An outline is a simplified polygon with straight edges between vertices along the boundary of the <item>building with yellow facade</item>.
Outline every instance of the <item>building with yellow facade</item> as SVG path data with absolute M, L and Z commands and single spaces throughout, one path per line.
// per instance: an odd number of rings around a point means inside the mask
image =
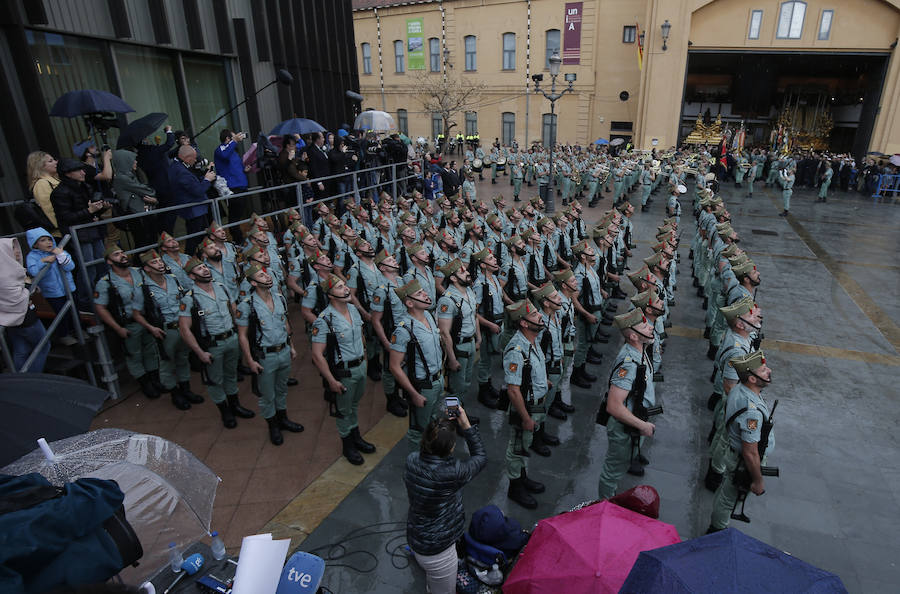
M 453 133 L 478 133 L 483 141 L 547 142 L 555 131 L 559 142 L 588 143 L 600 138 L 625 138 L 639 148 L 668 147 L 681 142 L 691 132 L 699 116 L 737 129 L 743 121 L 748 144 L 766 144 L 780 123 L 798 146 L 827 147 L 837 151 L 900 153 L 900 62 L 896 57 L 900 23 L 900 0 L 581 0 L 410 0 L 404 1 L 354 0 L 354 30 L 363 106 L 393 113 L 401 130 L 412 136 L 435 137 L 443 128 L 438 115 L 424 112 L 412 92 L 417 77 L 456 77 L 485 84 L 484 92 L 468 113 L 458 115 Z M 567 87 L 563 74 L 575 74 L 574 90 L 557 101 L 555 130 L 549 101 L 535 91 L 534 75 L 543 75 L 541 90 L 550 90 L 549 57 L 556 51 L 563 59 L 556 90 Z

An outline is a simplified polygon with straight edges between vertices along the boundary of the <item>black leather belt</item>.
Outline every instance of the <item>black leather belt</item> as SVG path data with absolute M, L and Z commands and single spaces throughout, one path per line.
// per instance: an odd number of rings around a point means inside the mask
M 180 326 L 177 320 L 174 322 L 166 323 L 165 325 L 165 329 L 176 329 Z
M 287 342 L 280 345 L 265 347 L 263 349 L 264 353 L 268 354 L 273 353 L 278 353 L 288 346 Z
M 362 364 L 365 360 L 365 357 L 361 357 L 351 361 L 342 362 L 340 365 L 342 368 L 349 369 L 355 368 Z
M 473 335 L 468 337 L 463 337 L 459 339 L 459 344 L 464 344 L 475 341 L 475 335 Z
M 574 349 L 564 349 L 564 357 L 570 357 L 574 355 Z
M 225 340 L 229 338 L 235 333 L 233 329 L 217 335 L 211 336 L 212 341 L 215 343 Z
M 548 375 L 555 374 L 562 374 L 561 364 L 560 362 L 556 362 L 546 366 L 546 372 Z

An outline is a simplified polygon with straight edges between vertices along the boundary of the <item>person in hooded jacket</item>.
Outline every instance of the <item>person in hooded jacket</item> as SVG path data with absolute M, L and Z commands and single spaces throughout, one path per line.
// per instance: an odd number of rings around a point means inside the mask
M 120 203 L 121 210 L 128 215 L 148 211 L 157 205 L 156 190 L 139 179 L 138 175 L 137 154 L 130 150 L 120 149 L 114 152 L 112 156 L 112 163 L 115 174 L 113 180 L 113 190 Z M 132 235 L 136 246 L 147 247 L 155 244 L 158 231 L 155 217 L 143 217 L 129 222 L 128 228 Z
M 45 328 L 37 316 L 35 307 L 31 300 L 29 291 L 25 284 L 26 276 L 21 249 L 17 240 L 13 238 L 1 238 L 0 243 L 0 326 L 4 327 L 7 338 L 11 344 L 13 363 L 16 370 L 20 370 L 37 345 L 45 335 Z M 38 373 L 42 372 L 50 349 L 50 343 L 46 342 L 27 371 Z
M 42 295 L 58 314 L 67 301 L 66 286 L 75 294 L 76 288 L 72 273 L 75 267 L 74 262 L 70 254 L 56 245 L 56 241 L 48 231 L 41 227 L 26 231 L 26 240 L 32 249 L 26 256 L 26 265 L 28 273 L 32 278 L 36 278 L 45 266 L 52 266 L 38 282 Z M 70 312 L 58 325 L 57 334 L 64 345 L 69 346 L 76 342 L 72 334 L 73 326 L 70 316 L 74 312 Z M 59 266 L 53 264 L 58 262 Z
M 425 570 L 428 589 L 433 594 L 451 594 L 455 592 L 458 559 L 455 544 L 465 531 L 465 514 L 462 499 L 462 489 L 486 466 L 487 458 L 477 427 L 470 424 L 463 407 L 459 406 L 448 410 L 450 416 L 432 420 L 423 432 L 420 451 L 411 453 L 407 458 L 404 478 L 409 502 L 406 537 L 419 565 Z M 470 452 L 470 459 L 460 460 L 453 455 L 457 439 L 457 428 L 461 431 Z

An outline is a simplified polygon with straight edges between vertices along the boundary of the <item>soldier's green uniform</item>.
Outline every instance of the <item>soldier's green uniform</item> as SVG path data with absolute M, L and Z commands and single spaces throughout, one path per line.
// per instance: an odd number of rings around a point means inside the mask
M 514 200 L 519 201 L 519 194 L 520 194 L 525 172 L 525 168 L 518 163 L 520 162 L 510 163 L 510 167 L 512 174 L 511 179 L 513 187 Z
M 538 427 L 545 417 L 545 401 L 548 390 L 548 382 L 544 355 L 539 345 L 532 344 L 518 329 L 505 347 L 503 358 L 504 377 L 507 385 L 523 387 L 523 373 L 526 363 L 530 364 L 530 387 L 527 394 L 523 394 L 527 411 Z M 506 452 L 506 468 L 508 477 L 512 480 L 519 478 L 523 471 L 527 471 L 527 450 L 532 444 L 533 432 L 522 429 L 513 429 L 511 433 Z M 521 302 L 508 307 L 514 308 L 518 305 L 519 309 L 534 308 L 533 304 L 522 305 Z M 510 315 L 511 321 L 517 325 L 521 316 Z M 514 407 L 510 404 L 510 414 L 514 414 Z
M 608 448 L 603 468 L 599 480 L 599 498 L 606 499 L 615 495 L 618 482 L 628 469 L 636 452 L 633 446 L 632 429 L 628 428 L 614 417 L 610 416 L 607 424 Z M 653 379 L 653 366 L 647 355 L 626 342 L 620 350 L 612 367 L 610 385 L 618 387 L 627 392 L 631 391 L 636 378 L 639 365 L 644 365 L 646 388 L 643 395 L 643 405 L 647 407 L 656 405 Z M 632 327 L 633 317 L 639 323 L 642 318 L 640 310 L 636 309 L 616 317 L 616 325 L 622 328 Z M 626 398 L 625 406 L 634 413 L 633 398 Z
M 212 361 L 206 368 L 209 380 L 206 391 L 215 404 L 225 403 L 227 395 L 234 395 L 238 394 L 237 377 L 237 367 L 240 356 L 240 349 L 230 308 L 230 297 L 225 286 L 213 280 L 210 284 L 216 296 L 211 296 L 207 291 L 196 285 L 181 298 L 180 318 L 192 318 L 192 309 L 196 308 L 198 315 L 205 323 L 212 342 L 206 350 L 212 357 Z
M 335 377 L 347 390 L 336 395 L 336 406 L 338 415 L 336 419 L 337 430 L 341 438 L 347 438 L 358 426 L 358 404 L 365 391 L 367 368 L 367 364 L 362 319 L 355 306 L 348 304 L 347 308 L 350 321 L 330 304 L 317 318 L 312 329 L 312 342 L 325 344 L 329 333 L 334 332 L 340 352 L 337 363 L 338 368 L 349 373 L 348 377 Z
M 183 294 L 183 289 L 173 275 L 163 275 L 163 281 L 162 285 L 157 284 L 149 275 L 143 274 L 141 285 L 146 285 L 163 318 L 165 335 L 162 346 L 167 357 L 160 356 L 159 368 L 160 382 L 167 391 L 173 390 L 176 386 L 190 381 L 190 368 L 188 360 L 188 350 L 181 338 L 178 328 L 178 321 L 180 309 L 180 301 Z M 142 312 L 145 305 L 142 289 L 135 290 L 132 306 L 133 310 Z
M 351 266 L 347 283 L 348 287 L 356 290 L 357 299 L 366 310 L 372 311 L 372 301 L 375 293 L 382 280 L 382 275 L 375 265 L 370 266 L 359 259 Z M 366 351 L 370 360 L 381 355 L 381 344 L 372 328 L 371 323 L 365 322 Z
M 781 176 L 783 189 L 782 193 L 784 213 L 783 211 L 782 216 L 788 213 L 790 209 L 790 202 L 793 191 L 793 187 L 795 182 L 795 175 L 792 170 L 788 170 L 786 175 Z
M 575 321 L 577 333 L 577 337 L 574 358 L 574 367 L 579 367 L 585 364 L 590 344 L 594 339 L 598 329 L 602 315 L 603 298 L 600 292 L 601 286 L 600 278 L 592 266 L 586 266 L 580 262 L 573 270 L 580 293 L 579 298 L 584 308 L 598 318 L 593 324 L 588 323 L 580 314 Z M 577 258 L 584 250 L 584 242 L 577 244 L 575 250 Z
M 760 441 L 763 424 L 769 420 L 770 409 L 761 396 L 741 383 L 734 386 L 728 396 L 725 408 L 726 419 L 730 420 L 726 428 L 729 445 L 724 461 L 726 473 L 716 492 L 710 524 L 710 529 L 717 530 L 727 528 L 737 495 L 737 488 L 733 482 L 734 473 L 742 459 L 743 443 L 756 444 Z M 740 372 L 758 370 L 765 362 L 765 357 L 761 350 L 738 359 L 732 359 L 731 363 Z M 766 456 L 774 449 L 774 432 L 769 437 Z M 763 457 L 760 462 L 763 466 L 766 462 Z
M 121 316 L 122 320 L 117 320 L 130 334 L 123 340 L 125 351 L 125 360 L 127 369 L 132 377 L 139 380 L 149 373 L 157 372 L 159 365 L 159 357 L 156 343 L 152 335 L 147 331 L 132 318 L 131 314 L 135 297 L 140 291 L 141 277 L 140 271 L 135 268 L 128 268 L 131 283 L 123 279 L 117 274 L 110 272 L 99 279 L 95 287 L 94 302 L 109 309 L 114 318 Z M 117 292 L 122 304 L 122 312 L 113 312 L 110 308 L 110 294 L 113 289 Z
M 472 381 L 475 364 L 476 347 L 475 349 L 477 323 L 476 316 L 477 301 L 476 296 L 471 288 L 466 288 L 463 294 L 452 282 L 438 301 L 437 315 L 439 320 L 444 319 L 454 319 L 457 315 L 461 316 L 458 336 L 454 336 L 451 329 L 451 338 L 455 355 L 460 366 L 458 370 L 448 372 L 449 389 L 450 395 L 458 398 L 463 406 Z M 446 276 L 451 276 L 456 273 L 461 265 L 460 260 L 454 260 L 443 271 Z
M 641 203 L 642 207 L 646 207 L 652 187 L 652 183 L 651 174 L 648 167 L 641 170 L 639 181 L 641 185 Z
M 823 202 L 827 200 L 827 193 L 830 186 L 833 175 L 833 169 L 829 164 L 825 169 L 822 180 L 819 192 L 817 198 Z
M 502 287 L 497 276 L 493 274 L 489 280 L 483 273 L 479 273 L 473 288 L 477 303 L 477 313 L 486 319 L 501 327 L 501 334 L 503 331 L 503 312 Z M 477 379 L 480 386 L 491 384 L 491 373 L 494 362 L 500 358 L 502 351 L 500 344 L 500 333 L 496 334 L 482 329 L 482 342 L 477 370 Z M 487 256 L 487 250 L 472 256 L 479 262 Z
M 261 415 L 268 420 L 276 416 L 276 413 L 286 410 L 287 383 L 291 368 L 291 348 L 287 326 L 287 302 L 281 294 L 270 290 L 273 303 L 272 310 L 255 291 L 251 291 L 244 300 L 238 304 L 236 317 L 238 326 L 248 327 L 251 308 L 259 319 L 258 336 L 248 336 L 251 345 L 256 341 L 261 350 L 260 358 L 256 361 L 264 368 L 256 377 L 258 405 Z

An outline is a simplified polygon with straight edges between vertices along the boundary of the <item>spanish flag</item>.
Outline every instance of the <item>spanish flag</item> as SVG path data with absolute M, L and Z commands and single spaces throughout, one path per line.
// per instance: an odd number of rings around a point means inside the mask
M 640 28 L 638 23 L 636 22 L 635 30 L 637 50 L 637 57 L 639 70 L 642 70 L 643 52 L 643 43 Z

